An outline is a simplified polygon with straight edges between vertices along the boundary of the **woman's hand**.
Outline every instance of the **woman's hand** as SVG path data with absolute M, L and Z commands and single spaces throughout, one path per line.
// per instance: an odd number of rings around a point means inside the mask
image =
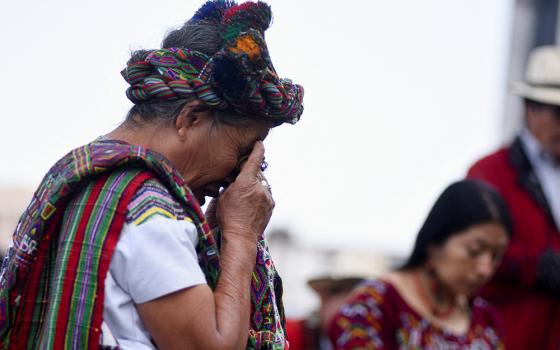
M 218 199 L 217 218 L 219 223 L 223 230 L 224 235 L 234 234 L 239 238 L 246 239 L 252 242 L 256 242 L 264 231 L 270 219 L 275 204 L 268 186 L 261 170 L 261 165 L 264 158 L 264 147 L 261 141 L 256 142 L 250 155 L 247 161 L 243 166 L 239 175 L 222 193 Z
M 223 233 L 220 254 L 220 274 L 216 288 L 212 291 L 208 285 L 198 285 L 137 305 L 141 317 L 160 349 L 245 349 L 250 321 L 250 291 L 251 279 L 256 259 L 257 240 L 268 224 L 274 205 L 268 186 L 260 182 L 264 180 L 260 168 L 264 155 L 264 145 L 258 141 L 236 180 L 215 199 L 210 204 L 206 214 L 209 225 L 216 217 Z M 217 213 L 214 207 L 217 202 Z
M 217 215 L 217 206 L 218 198 L 212 198 L 205 212 L 205 217 L 208 224 L 211 230 L 218 226 Z

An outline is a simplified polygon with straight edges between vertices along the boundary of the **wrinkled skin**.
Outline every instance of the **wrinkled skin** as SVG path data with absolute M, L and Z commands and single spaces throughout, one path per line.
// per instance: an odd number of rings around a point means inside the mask
M 213 226 L 220 224 L 223 233 L 220 255 L 221 272 L 215 291 L 205 284 L 184 289 L 147 302 L 136 305 L 140 316 L 159 349 L 245 349 L 250 320 L 250 290 L 251 278 L 256 259 L 256 246 L 270 219 L 275 204 L 269 189 L 261 183 L 265 180 L 261 170 L 261 165 L 264 159 L 264 146 L 262 142 L 269 132 L 269 124 L 260 121 L 245 127 L 216 124 L 211 111 L 203 107 L 200 101 L 194 101 L 187 104 L 173 123 L 139 122 L 134 125 L 123 125 L 106 136 L 141 146 L 163 154 L 180 171 L 199 202 L 203 204 L 206 196 L 215 197 L 207 212 L 208 222 Z M 246 157 L 246 162 L 239 164 Z

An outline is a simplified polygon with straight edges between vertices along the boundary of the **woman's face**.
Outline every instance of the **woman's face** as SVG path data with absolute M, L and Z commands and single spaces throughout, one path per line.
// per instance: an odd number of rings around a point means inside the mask
M 456 294 L 472 295 L 486 283 L 493 275 L 500 261 L 509 241 L 505 228 L 499 223 L 492 222 L 475 225 L 463 231 L 453 235 L 441 246 L 430 248 L 428 263 L 435 272 L 443 286 Z
M 246 158 L 252 151 L 255 142 L 264 140 L 269 133 L 269 124 L 265 122 L 255 122 L 248 126 L 233 126 L 222 123 L 217 123 L 214 119 L 212 111 L 206 110 L 192 113 L 196 120 L 185 132 L 185 142 L 182 151 L 185 155 L 184 162 L 180 168 L 187 183 L 201 204 L 204 204 L 206 196 L 217 197 L 221 188 L 234 181 L 239 169 L 240 161 Z

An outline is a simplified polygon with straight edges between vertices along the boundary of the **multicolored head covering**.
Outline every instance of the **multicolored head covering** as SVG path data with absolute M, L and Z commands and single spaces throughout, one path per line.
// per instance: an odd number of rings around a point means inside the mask
M 187 23 L 208 23 L 218 28 L 224 46 L 211 56 L 185 47 L 165 48 L 150 51 L 143 61 L 129 63 L 121 73 L 130 86 L 127 90 L 127 97 L 135 104 L 157 99 L 161 100 L 200 99 L 213 108 L 232 111 L 236 113 L 266 118 L 277 124 L 285 122 L 294 124 L 298 121 L 303 111 L 303 87 L 293 83 L 288 79 L 279 78 L 272 64 L 264 37 L 264 33 L 271 23 L 272 15 L 270 6 L 263 2 L 247 2 L 239 5 L 230 0 L 212 0 L 205 3 Z

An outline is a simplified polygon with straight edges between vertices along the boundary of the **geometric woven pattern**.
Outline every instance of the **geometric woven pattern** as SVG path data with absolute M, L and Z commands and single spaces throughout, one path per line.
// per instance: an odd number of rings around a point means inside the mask
M 119 225 L 110 219 L 112 215 L 119 217 L 119 206 L 126 202 L 119 193 L 125 193 L 125 188 L 134 188 L 135 181 L 146 181 L 140 175 L 150 174 L 168 189 L 197 229 L 199 242 L 197 250 L 200 265 L 210 286 L 215 288 L 219 273 L 219 241 L 209 229 L 199 204 L 174 166 L 161 155 L 138 146 L 116 141 L 96 141 L 70 152 L 54 165 L 44 178 L 19 222 L 13 235 L 13 245 L 3 263 L 0 278 L 0 349 L 57 349 L 61 347 L 75 349 L 97 349 L 103 308 L 97 300 L 103 289 L 103 277 L 109 264 L 111 249 L 105 251 L 107 244 L 89 244 L 88 233 L 94 239 L 116 245 L 120 232 Z M 265 243 L 261 241 L 258 246 L 257 257 L 251 296 L 252 311 L 260 315 L 251 321 L 248 349 L 283 349 L 285 344 L 283 311 L 281 300 L 281 282 L 270 259 Z M 73 218 L 78 226 L 91 227 L 102 224 L 98 229 L 79 231 L 83 238 L 66 240 L 68 247 L 65 252 L 83 252 L 73 258 L 59 251 L 63 238 L 59 236 L 61 222 L 69 199 L 74 194 L 96 181 L 102 181 L 99 188 L 86 197 L 101 209 L 91 213 L 82 213 Z M 76 297 L 70 296 L 70 302 L 63 302 L 65 290 L 77 292 Z M 62 268 L 61 263 L 68 264 L 71 260 L 78 268 Z M 90 274 L 99 278 L 95 283 L 87 282 Z M 93 259 L 105 254 L 105 260 Z M 126 168 L 130 171 L 114 171 Z M 84 275 L 75 272 L 84 271 Z

